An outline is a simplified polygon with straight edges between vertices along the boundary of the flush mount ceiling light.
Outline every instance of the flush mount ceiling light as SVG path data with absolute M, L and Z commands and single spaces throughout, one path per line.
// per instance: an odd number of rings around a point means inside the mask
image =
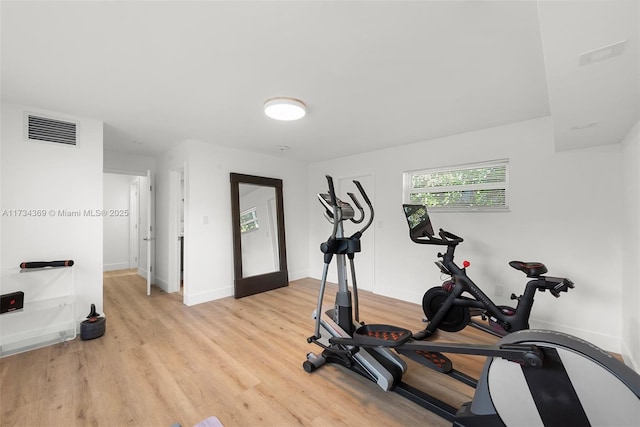
M 305 116 L 306 112 L 306 107 L 304 103 L 298 99 L 286 97 L 274 97 L 276 98 L 271 98 L 265 101 L 264 108 L 265 114 L 269 117 L 278 120 L 290 121 L 299 119 Z

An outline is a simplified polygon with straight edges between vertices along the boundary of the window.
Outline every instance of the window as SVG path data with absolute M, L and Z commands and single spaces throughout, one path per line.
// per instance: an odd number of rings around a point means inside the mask
M 246 210 L 240 213 L 240 227 L 241 233 L 246 233 L 258 229 L 259 227 L 256 210 L 256 206 Z
M 404 172 L 403 197 L 404 203 L 411 204 L 422 204 L 430 207 L 434 210 L 480 211 L 503 210 L 508 210 L 508 159 L 454 166 L 443 168 Z

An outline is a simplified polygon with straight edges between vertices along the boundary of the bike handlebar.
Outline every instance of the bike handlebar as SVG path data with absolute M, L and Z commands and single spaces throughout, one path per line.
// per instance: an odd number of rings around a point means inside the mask
M 442 229 L 439 229 L 439 234 L 441 238 L 447 242 L 447 244 L 453 243 L 457 244 L 463 242 L 463 238 L 460 237 L 450 232 L 446 231 Z
M 455 246 L 463 241 L 464 239 L 452 233 L 442 229 L 439 229 L 439 233 L 440 239 L 432 235 L 428 235 L 420 237 L 410 236 L 412 241 L 416 243 L 423 244 L 429 244 L 447 246 Z

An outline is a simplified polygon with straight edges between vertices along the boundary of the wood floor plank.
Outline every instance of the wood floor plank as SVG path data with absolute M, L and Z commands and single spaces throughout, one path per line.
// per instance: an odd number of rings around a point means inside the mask
M 176 422 L 189 427 L 210 416 L 217 416 L 225 426 L 397 426 L 416 425 L 445 426 L 449 423 L 396 394 L 383 392 L 375 384 L 340 367 L 329 365 L 311 374 L 304 372 L 302 364 L 308 351 L 321 352 L 320 348 L 305 341 L 315 327 L 310 313 L 316 308 L 318 280 L 306 279 L 293 282 L 287 287 L 240 299 L 226 298 L 190 307 L 183 306 L 181 294 L 166 294 L 154 286 L 151 297 L 146 297 L 146 281 L 136 274 L 112 272 L 104 278 L 104 307 L 107 318 L 105 336 L 89 341 L 77 340 L 0 359 L 0 426 L 170 426 Z M 387 323 L 415 330 L 421 327 L 422 310 L 420 306 L 361 291 L 361 318 L 369 323 Z M 455 406 L 471 399 L 473 389 L 410 361 L 406 380 L 428 390 Z M 440 333 L 439 340 L 461 342 L 493 342 L 494 338 L 478 331 L 466 330 L 455 334 Z M 471 356 L 452 356 L 459 369 L 473 376 L 479 375 L 484 359 Z M 324 309 L 332 307 L 335 286 L 329 284 Z

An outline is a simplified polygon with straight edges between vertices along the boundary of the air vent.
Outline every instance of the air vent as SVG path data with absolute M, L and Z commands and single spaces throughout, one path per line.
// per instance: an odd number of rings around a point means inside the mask
M 75 146 L 77 143 L 77 123 L 59 120 L 27 113 L 27 138 L 30 140 L 48 142 Z

